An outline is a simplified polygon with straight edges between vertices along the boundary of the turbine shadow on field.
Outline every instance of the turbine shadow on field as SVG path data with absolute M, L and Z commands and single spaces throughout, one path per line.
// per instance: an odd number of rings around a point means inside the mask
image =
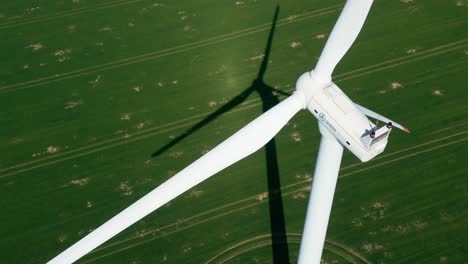
M 249 96 L 254 92 L 258 92 L 262 101 L 262 109 L 264 113 L 279 103 L 278 94 L 291 95 L 274 88 L 266 84 L 263 79 L 265 73 L 268 65 L 272 42 L 280 6 L 276 6 L 275 12 L 264 55 L 257 77 L 252 83 L 252 85 L 211 114 L 177 137 L 153 153 L 151 156 L 156 157 L 162 154 L 185 138 L 243 102 Z M 270 218 L 270 222 L 272 241 L 273 263 L 290 263 L 283 206 L 279 173 L 275 138 L 274 138 L 265 145 L 268 191 Z

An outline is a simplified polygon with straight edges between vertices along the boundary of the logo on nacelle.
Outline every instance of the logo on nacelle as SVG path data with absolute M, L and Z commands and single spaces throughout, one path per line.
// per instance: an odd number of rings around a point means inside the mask
M 320 113 L 319 116 L 319 118 L 321 121 L 325 121 L 326 119 L 325 114 L 324 113 Z
M 336 132 L 336 128 L 329 122 L 326 119 L 326 117 L 324 113 L 320 113 L 319 116 L 319 120 L 326 124 L 331 129 L 335 132 Z

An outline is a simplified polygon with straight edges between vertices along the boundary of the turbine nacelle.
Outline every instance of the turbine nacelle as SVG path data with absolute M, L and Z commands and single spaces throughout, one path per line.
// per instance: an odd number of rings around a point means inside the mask
M 304 99 L 304 109 L 306 108 L 310 101 L 313 96 L 331 84 L 331 78 L 325 79 L 323 77 L 319 76 L 313 71 L 303 73 L 296 82 L 296 90 Z

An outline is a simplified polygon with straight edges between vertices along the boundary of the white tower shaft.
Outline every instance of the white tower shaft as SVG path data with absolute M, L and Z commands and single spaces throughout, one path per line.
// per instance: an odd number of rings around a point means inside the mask
M 333 200 L 340 165 L 343 152 L 343 148 L 335 138 L 323 127 L 319 127 L 322 134 L 315 170 L 305 223 L 300 249 L 298 264 L 319 264 L 320 262 L 324 243 Z

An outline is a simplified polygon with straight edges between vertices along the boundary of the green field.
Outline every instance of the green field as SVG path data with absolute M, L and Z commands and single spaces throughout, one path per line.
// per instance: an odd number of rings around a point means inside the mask
M 225 1 L 107 0 L 25 1 L 3 1 L 0 5 L 0 186 L 0 263 L 44 263 L 173 175 L 293 91 L 298 75 L 313 68 L 345 1 L 296 0 L 279 2 L 280 8 L 269 55 L 265 54 L 277 2 L 262 0 Z M 411 135 L 394 130 L 385 153 L 364 164 L 345 150 L 323 255 L 324 263 L 467 263 L 468 259 L 468 164 L 468 0 L 376 0 L 361 35 L 334 72 L 334 81 L 355 101 L 409 127 Z M 319 139 L 316 119 L 303 110 L 276 136 L 273 150 L 262 150 L 216 175 L 137 223 L 79 261 L 83 263 L 277 263 L 296 262 Z M 264 76 L 258 75 L 266 57 Z M 260 76 L 265 83 L 252 83 Z M 272 164 L 279 167 L 271 172 Z

